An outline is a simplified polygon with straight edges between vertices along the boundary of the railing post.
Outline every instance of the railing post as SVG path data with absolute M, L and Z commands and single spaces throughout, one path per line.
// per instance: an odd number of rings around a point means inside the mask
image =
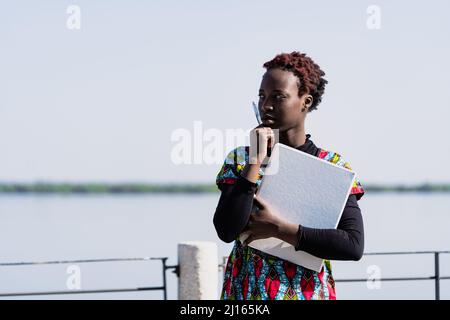
M 434 254 L 435 258 L 435 300 L 440 300 L 440 281 L 439 262 L 439 252 L 435 252 Z
M 164 300 L 167 300 L 167 290 L 166 273 L 166 262 L 167 258 L 165 256 L 163 259 L 162 257 L 163 271 L 163 292 Z
M 191 241 L 178 244 L 178 262 L 180 274 L 178 285 L 178 300 L 217 300 L 218 296 L 218 253 L 217 244 L 213 242 Z

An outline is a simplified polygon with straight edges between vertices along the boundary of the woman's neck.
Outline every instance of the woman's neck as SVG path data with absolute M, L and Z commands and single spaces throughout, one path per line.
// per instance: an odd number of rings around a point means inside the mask
M 303 126 L 302 127 L 294 128 L 287 130 L 288 131 L 279 132 L 279 142 L 294 148 L 298 147 L 306 143 L 306 139 L 305 130 Z

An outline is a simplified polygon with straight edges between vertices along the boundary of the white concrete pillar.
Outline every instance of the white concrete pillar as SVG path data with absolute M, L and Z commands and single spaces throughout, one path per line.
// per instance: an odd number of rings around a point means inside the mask
M 191 241 L 178 244 L 178 263 L 180 270 L 178 290 L 178 300 L 186 300 L 190 299 L 195 300 L 218 300 L 218 253 L 217 244 L 214 242 Z

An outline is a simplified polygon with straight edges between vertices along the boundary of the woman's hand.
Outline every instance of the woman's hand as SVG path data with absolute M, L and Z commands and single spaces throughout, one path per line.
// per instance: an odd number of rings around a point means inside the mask
M 284 241 L 296 247 L 298 244 L 297 233 L 299 230 L 300 224 L 292 223 L 281 217 L 279 213 L 271 207 L 261 198 L 255 195 L 254 200 L 256 205 L 259 209 L 257 213 L 252 213 L 248 223 L 243 233 L 249 235 L 244 241 L 243 245 L 247 245 L 254 240 L 263 239 L 271 237 L 275 237 Z
M 250 155 L 249 159 L 251 164 L 261 165 L 266 157 L 268 156 L 267 152 L 269 148 L 273 148 L 275 141 L 275 136 L 273 130 L 269 127 L 265 127 L 261 124 L 252 130 L 250 134 Z
M 280 233 L 280 228 L 288 223 L 280 216 L 278 212 L 268 205 L 266 201 L 255 195 L 254 197 L 254 201 L 256 205 L 259 209 L 256 213 L 251 213 L 249 221 L 243 233 L 249 235 L 243 244 L 247 245 L 254 240 L 263 239 L 271 237 L 278 237 Z

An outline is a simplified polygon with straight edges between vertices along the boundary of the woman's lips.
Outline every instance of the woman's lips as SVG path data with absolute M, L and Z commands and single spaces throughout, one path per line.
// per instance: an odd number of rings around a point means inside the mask
M 262 119 L 262 122 L 267 124 L 271 124 L 275 123 L 275 117 L 272 116 L 267 114 L 268 115 L 264 115 Z
M 275 123 L 275 120 L 271 118 L 266 118 L 262 119 L 262 122 L 266 124 L 271 124 Z

